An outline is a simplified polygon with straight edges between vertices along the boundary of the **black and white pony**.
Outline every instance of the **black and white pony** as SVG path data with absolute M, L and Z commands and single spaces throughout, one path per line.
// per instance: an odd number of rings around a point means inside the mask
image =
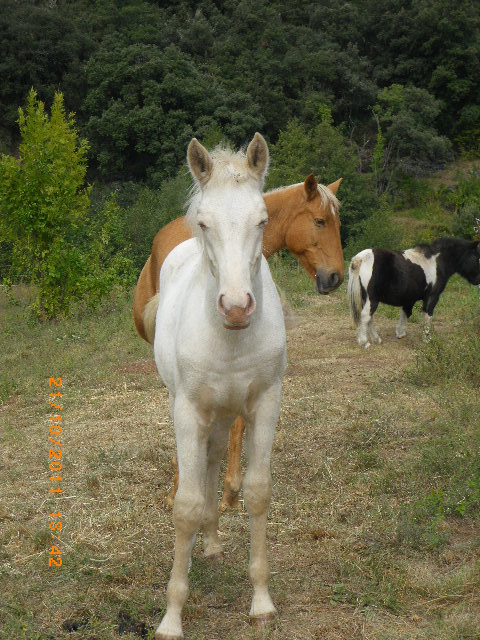
M 480 284 L 480 242 L 446 237 L 435 241 L 429 245 L 420 245 L 400 252 L 377 248 L 366 249 L 354 256 L 350 263 L 347 295 L 354 322 L 358 329 L 357 337 L 358 343 L 366 348 L 370 346 L 370 342 L 381 343 L 381 339 L 373 325 L 373 316 L 380 302 L 402 308 L 396 328 L 397 339 L 406 336 L 406 324 L 416 301 L 422 300 L 424 319 L 424 339 L 428 339 L 430 325 L 434 309 L 450 277 L 456 272 L 472 284 Z

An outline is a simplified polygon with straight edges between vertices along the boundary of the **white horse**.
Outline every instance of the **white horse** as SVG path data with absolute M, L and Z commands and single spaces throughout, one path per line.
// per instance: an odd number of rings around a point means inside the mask
M 266 524 L 271 492 L 270 458 L 274 432 L 280 409 L 281 383 L 286 361 L 286 340 L 281 304 L 266 261 L 262 254 L 262 235 L 268 217 L 261 191 L 269 159 L 268 148 L 262 136 L 256 133 L 245 154 L 218 149 L 211 154 L 194 138 L 188 148 L 188 164 L 196 184 L 187 216 L 196 233 L 195 237 L 180 244 L 169 254 L 161 269 L 154 349 L 158 371 L 169 391 L 170 409 L 175 428 L 179 474 L 178 490 L 174 501 L 175 553 L 171 576 L 168 584 L 166 613 L 156 632 L 156 640 L 183 639 L 181 615 L 188 593 L 188 568 L 198 526 L 203 532 L 205 556 L 214 558 L 221 555 L 222 549 L 218 536 L 217 482 L 220 462 L 226 448 L 230 426 L 238 414 L 246 420 L 248 467 L 243 484 L 245 503 L 250 517 L 251 539 L 249 575 L 254 588 L 250 616 L 253 623 L 263 625 L 275 615 L 275 608 L 268 592 L 269 570 L 266 555 Z

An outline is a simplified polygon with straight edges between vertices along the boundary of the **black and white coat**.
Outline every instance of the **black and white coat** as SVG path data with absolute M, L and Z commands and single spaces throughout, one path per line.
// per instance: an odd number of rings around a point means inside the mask
M 380 302 L 402 308 L 396 330 L 397 339 L 406 336 L 406 324 L 415 303 L 420 300 L 423 302 L 424 324 L 424 338 L 428 337 L 433 311 L 450 277 L 456 272 L 472 284 L 480 284 L 480 242 L 453 238 L 442 238 L 429 245 L 419 245 L 401 252 L 378 248 L 365 249 L 352 258 L 349 268 L 349 280 L 347 290 L 347 295 L 354 322 L 358 328 L 357 339 L 359 344 L 368 347 L 370 342 L 381 343 L 381 339 L 374 327 L 372 318 Z

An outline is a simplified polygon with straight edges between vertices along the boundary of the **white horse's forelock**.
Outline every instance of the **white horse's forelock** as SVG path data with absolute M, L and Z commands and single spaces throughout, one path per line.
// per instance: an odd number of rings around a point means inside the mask
M 248 166 L 246 153 L 243 149 L 236 152 L 223 145 L 219 145 L 209 153 L 213 162 L 213 168 L 211 176 L 208 181 L 208 188 L 226 184 L 234 187 L 251 181 L 254 186 L 258 187 L 259 183 L 258 179 L 254 177 Z M 195 180 L 194 180 L 187 199 L 186 206 L 186 220 L 195 236 L 201 236 L 196 220 L 197 211 L 201 198 L 201 185 Z M 263 179 L 259 187 L 263 188 Z

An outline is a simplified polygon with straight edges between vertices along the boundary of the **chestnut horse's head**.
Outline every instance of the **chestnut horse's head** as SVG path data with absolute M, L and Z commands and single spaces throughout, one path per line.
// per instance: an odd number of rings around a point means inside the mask
M 299 260 L 307 272 L 315 281 L 318 293 L 327 294 L 340 286 L 344 279 L 344 261 L 340 235 L 339 203 L 335 195 L 341 182 L 342 178 L 326 187 L 319 184 L 311 173 L 297 189 L 291 189 L 291 195 L 290 202 L 284 205 L 290 209 L 289 224 L 285 236 L 285 245 Z

